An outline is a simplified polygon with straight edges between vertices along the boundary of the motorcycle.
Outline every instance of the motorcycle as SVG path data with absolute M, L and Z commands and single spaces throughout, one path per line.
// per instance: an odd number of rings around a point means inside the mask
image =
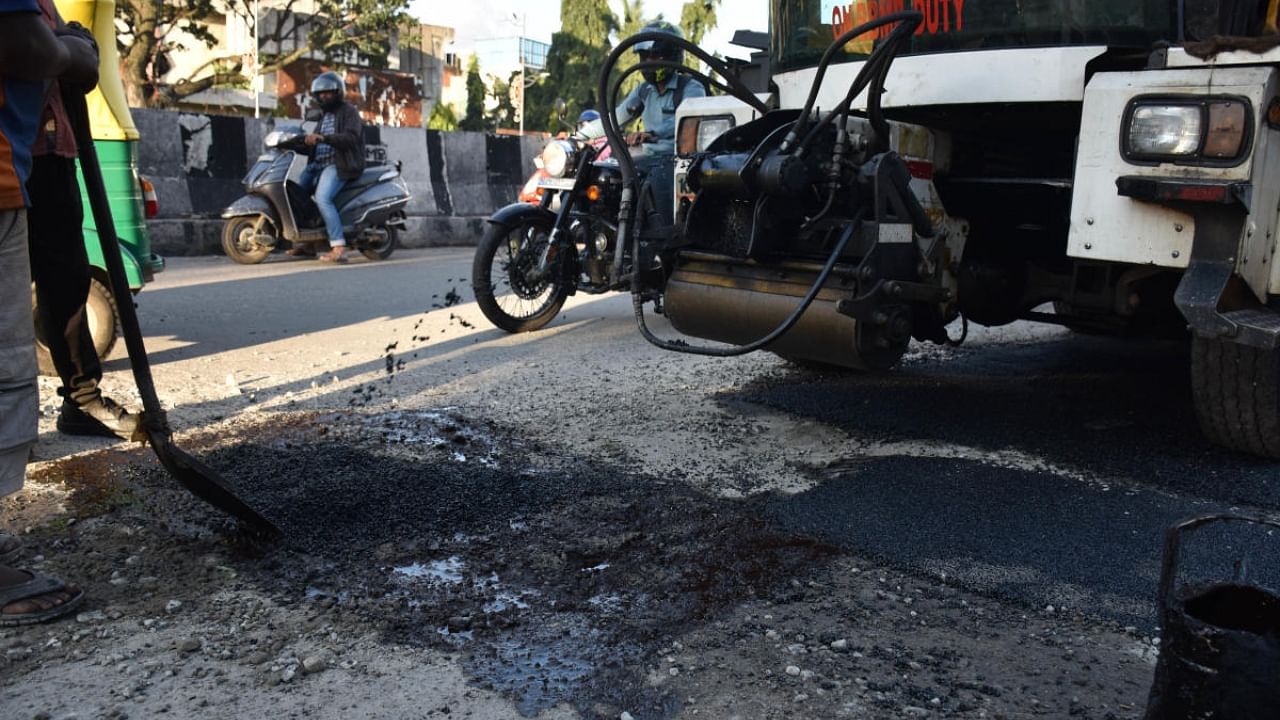
M 622 175 L 605 137 L 591 141 L 572 137 L 551 139 L 535 162 L 540 167 L 528 184 L 536 183 L 537 193 L 527 186 L 522 192 L 522 201 L 504 207 L 491 216 L 472 263 L 472 287 L 479 307 L 494 326 L 512 333 L 535 331 L 553 320 L 568 296 L 578 293 L 598 294 L 629 289 L 633 267 L 630 247 L 617 251 L 617 219 L 621 203 Z M 660 272 L 660 263 L 648 252 L 639 266 L 646 273 Z M 650 202 L 647 208 L 653 212 L 657 203 Z
M 224 252 L 237 263 L 254 264 L 262 262 L 282 239 L 296 244 L 327 241 L 323 220 L 309 192 L 301 187 L 299 180 L 308 163 L 302 128 L 287 128 L 270 132 L 264 140 L 265 150 L 243 179 L 246 194 L 222 212 L 225 223 L 222 234 Z M 371 260 L 387 259 L 398 243 L 398 233 L 405 226 L 405 209 L 411 196 L 400 174 L 399 162 L 393 166 L 385 163 L 385 157 L 382 163 L 367 166 L 359 177 L 348 181 L 335 199 L 350 246 Z

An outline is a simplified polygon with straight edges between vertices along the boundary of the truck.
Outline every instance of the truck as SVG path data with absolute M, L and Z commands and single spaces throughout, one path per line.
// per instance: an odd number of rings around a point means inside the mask
M 157 193 L 153 185 L 138 172 L 138 148 L 141 138 L 130 114 L 120 73 L 114 18 L 116 5 L 114 0 L 54 0 L 60 14 L 66 22 L 78 22 L 93 33 L 99 49 L 99 84 L 86 98 L 92 131 L 108 196 L 131 293 L 136 293 L 165 267 L 164 258 L 152 253 L 146 220 L 158 213 Z M 111 289 L 93 215 L 90 211 L 82 174 L 78 173 L 84 212 L 85 245 L 91 266 L 91 283 L 86 309 L 90 333 L 99 356 L 105 358 L 118 338 L 118 301 Z M 34 287 L 32 297 L 39 369 L 45 375 L 56 374 L 44 337 L 45 329 L 41 326 Z
M 688 99 L 678 110 L 677 237 L 662 253 L 661 312 L 684 335 L 743 346 L 784 328 L 765 348 L 786 357 L 872 370 L 894 367 L 911 341 L 949 342 L 961 323 L 997 326 L 1023 320 L 1057 323 L 1084 332 L 1185 340 L 1195 414 L 1206 439 L 1225 448 L 1280 459 L 1280 43 L 1273 4 L 1172 0 L 852 0 L 770 0 L 769 113 L 731 96 Z M 689 343 L 654 340 L 668 349 L 689 351 Z M 853 38 L 851 28 L 885 22 Z

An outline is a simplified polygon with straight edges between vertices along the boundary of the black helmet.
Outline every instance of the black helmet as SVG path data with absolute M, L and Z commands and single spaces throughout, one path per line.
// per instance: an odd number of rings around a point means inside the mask
M 321 108 L 327 111 L 335 110 L 343 101 L 345 84 L 341 76 L 337 72 L 329 71 L 321 74 L 314 78 L 310 87 L 310 94 L 320 104 Z M 319 93 L 333 93 L 327 101 L 319 97 Z
M 660 40 L 647 40 L 635 44 L 632 49 L 644 59 L 658 59 L 676 62 L 682 62 L 684 53 L 680 45 Z M 639 31 L 643 33 L 656 32 L 667 34 L 683 40 L 683 35 L 677 26 L 665 21 L 659 20 L 648 23 Z M 659 68 L 641 71 L 646 81 L 653 83 L 664 81 L 672 75 L 673 71 L 668 68 Z

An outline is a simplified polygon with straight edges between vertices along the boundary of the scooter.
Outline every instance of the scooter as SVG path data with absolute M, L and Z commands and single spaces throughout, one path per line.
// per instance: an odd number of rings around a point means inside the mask
M 243 179 L 246 194 L 222 212 L 225 223 L 222 234 L 224 252 L 237 263 L 254 264 L 262 262 L 282 239 L 295 244 L 327 241 L 322 217 L 310 195 L 299 183 L 308 161 L 302 127 L 273 130 L 264 140 L 266 150 Z M 398 234 L 405 226 L 405 209 L 411 197 L 397 165 L 368 165 L 359 177 L 348 181 L 335 199 L 349 245 L 371 260 L 386 259 L 397 245 Z

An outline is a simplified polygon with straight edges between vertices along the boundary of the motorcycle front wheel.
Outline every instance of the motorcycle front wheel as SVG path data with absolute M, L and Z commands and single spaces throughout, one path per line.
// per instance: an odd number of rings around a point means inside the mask
M 227 219 L 222 232 L 222 246 L 226 255 L 238 264 L 255 264 L 260 263 L 270 255 L 274 248 L 259 244 L 255 239 L 255 229 L 257 222 L 257 216 L 239 216 Z
M 527 332 L 540 329 L 553 319 L 565 302 L 568 290 L 559 262 L 549 261 L 546 268 L 540 268 L 554 220 L 546 216 L 528 216 L 517 220 L 514 224 L 489 224 L 475 255 L 472 272 L 472 285 L 477 303 L 486 317 L 497 327 L 511 333 Z

